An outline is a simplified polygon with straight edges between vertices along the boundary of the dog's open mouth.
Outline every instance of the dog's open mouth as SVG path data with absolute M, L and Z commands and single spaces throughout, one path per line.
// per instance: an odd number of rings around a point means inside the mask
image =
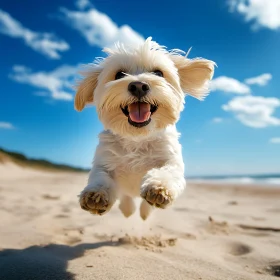
M 126 106 L 123 109 L 121 106 L 122 111 L 128 118 L 128 122 L 132 125 L 139 128 L 143 127 L 147 125 L 151 122 L 151 115 L 157 110 L 157 106 L 149 104 L 150 103 L 140 102 L 136 102 Z

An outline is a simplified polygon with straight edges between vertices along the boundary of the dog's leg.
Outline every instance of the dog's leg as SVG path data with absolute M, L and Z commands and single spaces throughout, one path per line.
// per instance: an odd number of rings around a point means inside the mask
M 121 198 L 119 206 L 119 208 L 125 217 L 128 217 L 132 215 L 135 211 L 136 210 L 135 205 L 133 198 L 129 197 L 130 196 L 123 195 Z
M 110 210 L 116 200 L 116 189 L 115 184 L 113 180 L 107 171 L 100 167 L 94 166 L 91 171 L 89 177 L 88 184 L 85 189 L 81 192 L 80 196 L 80 202 L 81 208 L 93 214 L 103 215 Z
M 183 170 L 178 166 L 167 165 L 161 168 L 156 168 L 152 169 L 144 176 L 141 187 L 140 192 L 141 197 L 145 199 L 150 205 L 160 208 L 164 208 L 173 202 L 182 192 L 186 186 L 186 182 L 184 176 Z
M 143 220 L 146 220 L 150 214 L 153 209 L 153 208 L 149 203 L 148 204 L 146 200 L 142 200 L 140 207 L 140 215 Z

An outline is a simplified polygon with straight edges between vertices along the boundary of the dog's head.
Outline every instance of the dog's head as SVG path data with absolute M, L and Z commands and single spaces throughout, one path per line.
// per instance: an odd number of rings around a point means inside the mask
M 152 41 L 149 37 L 143 44 L 134 48 L 127 48 L 122 45 L 117 45 L 115 49 L 103 49 L 109 55 L 103 59 L 99 59 L 95 64 L 91 65 L 89 70 L 84 75 L 84 79 L 79 83 L 75 99 L 75 107 L 79 112 L 89 103 L 93 103 L 97 109 L 98 115 L 105 128 L 110 130 L 114 133 L 126 137 L 138 138 L 140 136 L 147 136 L 157 132 L 178 121 L 180 113 L 183 109 L 185 93 L 201 100 L 208 94 L 208 83 L 213 75 L 215 63 L 212 61 L 204 59 L 188 59 L 183 52 L 178 50 L 168 51 L 163 47 Z

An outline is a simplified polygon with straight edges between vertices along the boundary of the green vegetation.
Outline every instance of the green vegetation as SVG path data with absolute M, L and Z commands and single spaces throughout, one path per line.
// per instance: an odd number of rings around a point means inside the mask
M 0 163 L 2 162 L 10 161 L 15 163 L 21 166 L 23 166 L 41 169 L 46 169 L 55 171 L 66 171 L 81 172 L 85 172 L 89 170 L 81 168 L 80 168 L 67 165 L 63 164 L 58 164 L 42 159 L 37 159 L 29 158 L 24 155 L 20 153 L 8 151 L 1 148 L 0 149 Z

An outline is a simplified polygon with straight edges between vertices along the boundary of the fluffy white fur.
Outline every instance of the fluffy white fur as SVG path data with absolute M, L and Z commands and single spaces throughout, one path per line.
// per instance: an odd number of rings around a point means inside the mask
M 181 194 L 185 187 L 184 168 L 180 145 L 178 139 L 179 135 L 175 126 L 184 107 L 184 98 L 186 93 L 202 100 L 208 93 L 208 83 L 213 75 L 215 63 L 209 60 L 199 58 L 190 60 L 182 51 L 176 50 L 170 51 L 148 38 L 143 44 L 136 47 L 127 47 L 117 44 L 115 49 L 104 49 L 108 56 L 97 60 L 95 64 L 90 65 L 88 71 L 84 74 L 85 78 L 79 83 L 75 99 L 75 107 L 79 112 L 88 104 L 92 103 L 96 106 L 99 118 L 105 129 L 99 136 L 99 144 L 97 148 L 87 185 L 80 195 L 80 203 L 82 208 L 92 213 L 101 215 L 108 212 L 117 199 L 120 199 L 120 209 L 126 217 L 130 216 L 135 210 L 133 198 L 139 196 L 143 198 L 140 208 L 140 214 L 143 219 L 147 218 L 153 207 L 164 208 L 169 205 Z M 149 124 L 140 128 L 134 127 L 128 122 L 128 118 L 120 108 L 137 101 L 137 98 L 131 95 L 128 90 L 128 84 L 134 81 L 146 82 L 150 87 L 150 91 L 141 101 L 157 106 L 157 110 L 152 116 Z M 115 74 L 120 71 L 125 72 L 125 77 L 115 80 Z M 162 71 L 164 77 L 159 77 L 152 72 L 156 70 Z

